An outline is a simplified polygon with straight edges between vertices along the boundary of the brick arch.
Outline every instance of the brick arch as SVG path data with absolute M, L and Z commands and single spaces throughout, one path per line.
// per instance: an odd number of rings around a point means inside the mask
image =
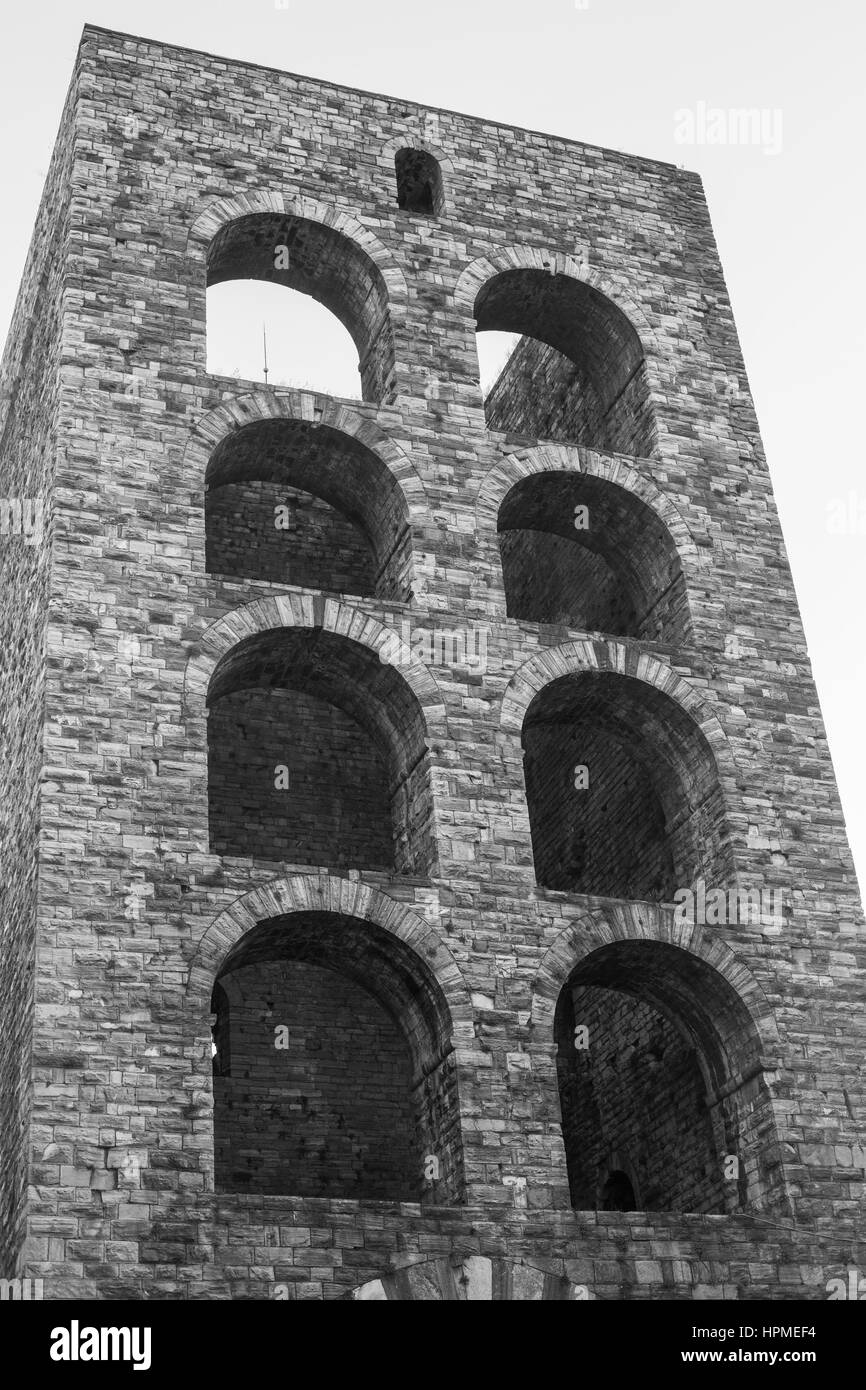
M 778 1053 L 781 1044 L 776 1020 L 763 989 L 749 969 L 719 937 L 717 929 L 695 924 L 677 924 L 672 906 L 645 903 L 611 903 L 588 911 L 577 921 L 563 927 L 542 958 L 533 985 L 531 1009 L 531 1025 L 539 1029 L 552 1028 L 557 1002 L 567 981 L 581 961 L 601 948 L 619 942 L 653 942 L 678 947 L 717 972 L 739 999 L 750 1018 L 758 1035 L 771 1053 Z M 778 1063 L 774 1054 L 767 1059 L 768 1070 Z
M 736 865 L 729 804 L 737 792 L 736 770 L 724 731 L 712 710 L 692 685 L 636 640 L 577 639 L 537 653 L 517 670 L 504 693 L 500 710 L 501 727 L 519 736 L 537 884 L 548 889 L 624 901 L 672 902 L 677 887 L 703 878 L 712 883 L 735 883 Z M 571 782 L 571 766 L 592 768 L 588 794 L 575 803 Z
M 622 1174 L 628 1182 L 635 1200 L 633 1206 L 627 1209 L 640 1210 L 641 1206 L 640 1184 L 636 1168 L 628 1154 L 615 1148 L 611 1148 L 607 1152 L 598 1172 L 597 1187 L 597 1201 L 603 1201 L 606 1186 L 615 1173 Z
M 309 295 L 327 309 L 349 333 L 357 351 L 361 393 L 365 401 L 379 403 L 394 400 L 398 390 L 398 330 L 408 302 L 407 282 L 399 263 L 372 232 L 339 208 L 308 197 L 291 198 L 280 192 L 271 191 L 220 200 L 204 210 L 190 229 L 188 246 L 200 255 L 203 273 L 200 289 L 204 308 L 205 289 L 228 281 L 259 280 Z M 289 254 L 279 261 L 274 253 L 281 245 Z
M 200 939 L 188 971 L 185 991 L 191 1007 L 204 1015 L 209 1015 L 211 992 L 221 964 L 240 940 L 265 920 L 297 913 L 326 912 L 370 922 L 403 943 L 425 963 L 439 985 L 449 1010 L 455 1044 L 471 1045 L 474 1036 L 471 998 L 458 963 L 438 932 L 415 912 L 376 888 L 323 871 L 298 873 L 275 878 L 239 897 L 213 920 Z
M 681 513 L 669 497 L 658 488 L 651 478 L 641 473 L 623 457 L 592 450 L 582 446 L 548 442 L 506 455 L 492 464 L 478 486 L 476 497 L 476 515 L 479 532 L 495 533 L 500 506 L 511 488 L 526 478 L 545 472 L 571 472 L 588 474 L 623 488 L 648 506 L 667 528 L 681 557 L 686 557 L 697 566 L 701 554 Z
M 532 700 L 547 685 L 565 675 L 601 671 L 632 677 L 654 688 L 678 704 L 691 719 L 705 737 L 721 773 L 735 777 L 736 767 L 727 737 L 717 717 L 706 701 L 687 680 L 677 675 L 671 666 L 632 641 L 601 640 L 569 642 L 544 651 L 531 658 L 518 668 L 505 690 L 500 707 L 500 722 L 504 728 L 519 733 Z
M 699 926 L 675 924 L 672 908 L 629 904 L 606 904 L 562 930 L 545 955 L 534 984 L 530 1019 L 539 1032 L 539 1058 L 556 1072 L 573 1207 L 581 1210 L 598 1199 L 598 1178 L 621 1148 L 640 1164 L 646 1184 L 644 1197 L 651 1210 L 710 1210 L 719 1214 L 752 1208 L 788 1208 L 787 1182 L 773 1103 L 773 1074 L 781 1069 L 779 1037 L 768 1000 L 752 974 L 730 949 Z M 635 1056 L 635 1036 L 642 1028 L 661 1029 L 664 1069 L 636 1075 L 629 1066 L 610 1075 L 609 1056 Z M 576 1021 L 590 1024 L 589 1053 L 573 1050 L 571 1034 Z M 734 1154 L 739 1160 L 737 1172 L 723 1180 L 722 1158 Z M 592 1054 L 593 1034 L 600 1049 L 596 1067 L 586 1064 Z M 626 1120 L 634 1105 L 644 1124 Z M 684 1097 L 692 1096 L 681 1119 L 676 1116 Z M 659 1052 L 646 1054 L 658 1067 Z M 669 1154 L 672 1134 L 677 1148 Z M 614 1166 L 623 1167 L 621 1152 Z
M 336 205 L 304 196 L 295 198 L 275 190 L 265 191 L 251 191 L 237 197 L 226 197 L 213 201 L 196 217 L 188 232 L 187 249 L 203 253 L 221 228 L 240 218 L 258 214 L 274 214 L 296 217 L 323 225 L 353 241 L 378 268 L 386 285 L 390 299 L 405 302 L 409 295 L 406 280 L 397 259 L 374 234 L 355 218 L 340 210 Z
M 196 550 L 197 559 L 212 573 L 223 569 L 218 557 L 228 555 L 230 573 L 243 522 L 256 528 L 268 522 L 264 512 L 279 499 L 280 484 L 309 493 L 331 509 L 332 555 L 354 555 L 348 569 L 355 582 L 346 582 L 328 561 L 323 565 L 305 563 L 303 546 L 287 573 L 283 552 L 265 547 L 264 574 L 242 560 L 240 577 L 263 579 L 298 586 L 353 593 L 409 603 L 419 587 L 413 537 L 425 527 L 430 513 L 424 487 L 410 457 L 373 418 L 363 415 L 324 395 L 297 390 L 274 392 L 261 390 L 225 400 L 198 421 L 187 442 L 183 462 L 205 516 L 205 555 Z M 221 492 L 220 483 L 257 483 L 261 491 L 250 494 L 236 488 Z M 221 550 L 228 536 L 230 550 Z
M 696 573 L 700 555 L 681 513 L 653 482 L 622 457 L 578 446 L 548 442 L 502 456 L 489 467 L 476 495 L 477 534 L 486 541 L 496 537 L 508 615 L 519 620 L 561 624 L 567 627 L 683 647 L 694 641 L 686 567 Z M 577 532 L 571 527 L 574 504 L 585 504 L 592 519 L 587 531 Z
M 656 406 L 662 398 L 662 363 L 648 319 L 619 284 L 574 255 L 526 246 L 506 248 L 465 268 L 454 289 L 458 307 L 474 320 L 476 334 L 492 331 L 518 334 L 519 340 L 492 388 L 484 394 L 484 414 L 489 428 L 528 439 L 553 438 L 630 456 L 657 457 L 660 437 Z
M 396 665 L 420 706 L 428 737 L 443 736 L 445 705 L 434 676 L 426 665 L 416 658 L 394 630 L 385 626 L 358 608 L 311 592 L 263 598 L 241 606 L 212 624 L 201 637 L 198 650 L 188 659 L 184 679 L 184 707 L 188 716 L 194 712 L 203 713 L 211 680 L 221 659 L 242 641 L 276 629 L 317 628 L 357 643 L 375 653 L 384 662 Z
M 250 1072 L 214 1083 L 214 1190 L 458 1203 L 466 1194 L 459 1100 L 462 1079 L 469 1080 L 473 1058 L 460 1050 L 461 1041 L 472 1036 L 471 1001 L 455 958 L 434 928 L 409 909 L 375 888 L 315 869 L 270 880 L 237 899 L 212 922 L 199 942 L 186 979 L 190 1026 L 202 1037 L 214 983 L 236 970 L 243 1003 L 236 1020 L 242 1054 L 245 1028 L 267 1000 L 278 1000 L 290 1011 L 300 1008 L 299 1027 L 317 1046 L 296 1040 L 286 1055 L 292 1074 L 259 1055 Z M 280 1105 L 296 1109 L 299 1084 L 303 1095 L 322 1098 L 311 1145 Z M 435 1154 L 444 1166 L 432 1191 L 422 1185 L 422 1155 Z M 343 1034 L 349 1017 L 367 1044 L 356 1058 L 348 1058 Z M 247 1163 L 252 1130 L 266 1134 L 261 1162 Z M 270 1105 L 264 1115 L 246 1077 L 265 1089 Z
M 304 590 L 247 603 L 211 625 L 188 662 L 185 677 L 186 716 L 192 726 L 206 730 L 208 781 L 208 838 L 212 852 L 333 869 L 367 868 L 426 878 L 437 872 L 437 809 L 448 790 L 439 750 L 445 735 L 445 710 L 432 672 L 416 659 L 397 634 L 354 606 Z M 281 764 L 287 738 L 285 720 L 293 731 L 301 780 L 322 793 L 314 816 L 301 795 L 274 798 L 257 768 Z M 334 748 L 343 750 L 347 765 L 334 758 Z
M 376 160 L 378 166 L 387 167 L 393 174 L 394 157 L 399 149 L 408 148 L 424 151 L 435 157 L 442 171 L 452 175 L 455 168 L 454 162 L 442 147 L 407 127 L 402 133 L 388 141 L 380 147 Z
M 488 256 L 477 258 L 468 264 L 460 274 L 454 290 L 454 299 L 458 307 L 472 317 L 479 290 L 493 277 L 508 271 L 524 269 L 545 271 L 553 275 L 564 275 L 588 285 L 606 297 L 628 320 L 640 339 L 645 357 L 659 356 L 660 350 L 656 335 L 640 306 L 614 281 L 597 269 L 591 268 L 580 257 L 552 249 L 513 245 Z
M 424 485 L 410 457 L 375 420 L 363 416 L 326 395 L 295 389 L 281 389 L 247 392 L 222 402 L 207 412 L 195 423 L 184 452 L 183 461 L 185 474 L 195 479 L 195 491 L 203 496 L 206 466 L 214 450 L 225 438 L 244 426 L 258 421 L 281 419 L 302 421 L 339 431 L 363 445 L 379 458 L 388 469 L 403 493 L 411 519 L 421 522 L 429 516 L 428 501 Z

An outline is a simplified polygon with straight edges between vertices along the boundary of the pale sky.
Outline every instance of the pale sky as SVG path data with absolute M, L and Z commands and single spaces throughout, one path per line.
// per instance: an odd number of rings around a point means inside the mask
M 866 793 L 863 756 L 864 614 L 866 595 L 866 489 L 861 405 L 864 367 L 864 12 L 859 0 L 726 0 L 532 0 L 445 0 L 422 6 L 396 0 L 304 0 L 149 0 L 41 0 L 41 4 L 5 6 L 0 23 L 0 143 L 6 194 L 0 232 L 0 325 L 5 336 L 80 35 L 85 22 L 683 165 L 702 174 L 772 475 L 860 880 L 866 873 Z M 267 286 L 219 286 L 226 297 L 263 292 L 212 348 L 212 365 L 259 377 L 261 320 L 267 315 L 272 381 L 284 379 L 345 393 L 358 378 L 350 340 L 319 307 L 305 300 L 280 337 Z M 696 112 L 703 108 L 756 108 L 764 113 L 764 132 L 754 144 L 677 143 L 678 112 Z M 303 359 L 290 351 L 293 335 L 306 344 Z

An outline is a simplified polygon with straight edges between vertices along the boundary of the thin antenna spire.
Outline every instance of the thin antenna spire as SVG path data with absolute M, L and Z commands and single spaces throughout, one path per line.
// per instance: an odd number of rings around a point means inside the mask
M 264 360 L 264 378 L 266 385 L 268 381 L 268 367 L 267 348 L 266 325 L 263 320 L 263 338 Z

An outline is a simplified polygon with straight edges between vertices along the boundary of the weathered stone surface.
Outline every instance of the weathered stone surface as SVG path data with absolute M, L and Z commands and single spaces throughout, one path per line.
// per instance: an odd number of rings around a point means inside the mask
M 45 1279 L 45 1297 L 160 1298 L 827 1298 L 827 1281 L 865 1270 L 864 926 L 832 768 L 749 387 L 699 178 L 675 167 L 88 27 L 85 31 L 0 374 L 0 492 L 44 503 L 43 535 L 1 534 L 3 856 L 0 979 L 0 1272 Z M 306 290 L 340 316 L 359 347 L 360 401 L 206 374 L 206 284 L 250 275 Z M 475 327 L 528 334 L 485 403 L 479 387 Z M 711 889 L 776 893 L 779 912 L 675 914 L 680 889 L 707 907 Z

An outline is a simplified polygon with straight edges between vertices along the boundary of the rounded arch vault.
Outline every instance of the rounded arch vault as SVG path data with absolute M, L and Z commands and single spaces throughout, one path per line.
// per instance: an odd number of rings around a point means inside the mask
M 605 1209 L 612 1180 L 627 1175 L 643 1209 L 721 1213 L 788 1206 L 772 1101 L 772 1074 L 778 1067 L 778 1033 L 765 995 L 750 972 L 719 939 L 701 927 L 676 925 L 670 908 L 611 904 L 595 910 L 562 931 L 543 959 L 536 982 L 532 1008 L 533 1025 L 554 1048 L 572 1205 L 579 1209 Z
M 202 938 L 190 968 L 187 988 L 194 1013 L 220 1028 L 220 1065 L 214 1064 L 214 1178 L 216 1191 L 451 1203 L 463 1200 L 464 1181 L 458 1086 L 462 1047 L 472 1032 L 470 1000 L 454 957 L 435 931 L 409 909 L 372 888 L 327 874 L 286 876 L 244 896 L 219 915 Z
M 494 464 L 480 486 L 475 507 L 480 535 L 497 530 L 509 616 L 683 646 L 688 644 L 692 630 L 684 561 L 694 570 L 698 563 L 697 548 L 679 511 L 656 486 L 622 458 L 572 446 L 545 444 L 507 456 Z
M 566 643 L 534 656 L 515 673 L 502 699 L 502 726 L 520 731 L 537 881 L 546 888 L 614 898 L 672 902 L 677 888 L 687 888 L 701 876 L 717 884 L 732 881 L 735 870 L 722 773 L 730 762 L 726 740 L 717 719 L 686 681 L 634 643 L 587 641 Z
M 643 312 L 617 286 L 576 256 L 519 246 L 473 262 L 461 273 L 455 291 L 458 304 L 474 316 L 478 333 L 489 330 L 520 335 L 520 340 L 484 403 L 489 428 L 647 457 L 656 452 L 657 433 L 647 352 L 653 336 Z

